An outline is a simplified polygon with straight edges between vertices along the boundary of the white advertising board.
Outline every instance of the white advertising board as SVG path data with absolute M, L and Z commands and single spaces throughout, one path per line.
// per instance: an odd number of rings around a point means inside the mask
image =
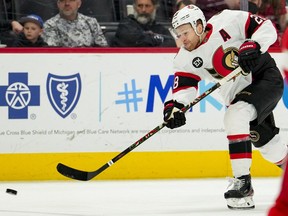
M 163 102 L 171 97 L 171 89 L 173 78 L 172 63 L 175 53 L 106 53 L 55 53 L 51 54 L 43 53 L 7 54 L 1 52 L 0 83 L 0 152 L 5 153 L 70 152 L 99 152 L 122 151 L 135 142 L 155 127 L 162 123 L 162 114 Z M 225 107 L 215 92 L 193 107 L 193 111 L 187 114 L 187 123 L 184 127 L 174 130 L 164 128 L 136 149 L 134 151 L 167 151 L 220 150 L 227 149 L 227 143 L 222 121 Z M 281 133 L 288 137 L 288 92 L 286 84 L 284 96 L 275 111 L 277 126 L 281 128 Z M 273 53 L 280 68 L 284 65 L 283 55 L 279 53 Z M 203 91 L 213 83 L 201 82 L 199 89 Z

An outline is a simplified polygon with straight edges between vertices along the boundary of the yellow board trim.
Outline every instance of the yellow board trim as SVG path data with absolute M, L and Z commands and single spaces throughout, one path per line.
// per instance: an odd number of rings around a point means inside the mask
M 180 152 L 131 152 L 122 158 L 94 179 L 99 180 L 139 179 L 166 179 L 189 178 L 210 178 L 231 176 L 231 169 L 228 151 L 182 151 Z M 96 170 L 120 153 L 110 152 L 100 152 L 96 153 L 59 153 L 3 154 L 0 155 L 1 172 L 0 181 L 62 180 L 68 179 L 59 174 L 56 169 L 57 164 L 60 162 L 78 169 L 88 170 Z M 264 160 L 258 151 L 254 151 L 251 172 L 252 176 L 259 177 L 271 177 L 280 176 L 282 172 L 278 167 Z

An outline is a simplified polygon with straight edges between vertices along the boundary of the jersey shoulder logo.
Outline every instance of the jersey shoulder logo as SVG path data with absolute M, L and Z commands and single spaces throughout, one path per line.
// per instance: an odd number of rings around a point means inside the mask
M 195 57 L 192 61 L 192 65 L 196 68 L 201 68 L 199 67 L 203 66 L 203 62 L 202 58 L 198 57 Z

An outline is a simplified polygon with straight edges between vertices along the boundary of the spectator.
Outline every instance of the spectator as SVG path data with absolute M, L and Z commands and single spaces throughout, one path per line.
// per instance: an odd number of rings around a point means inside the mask
M 248 0 L 249 2 L 249 12 L 254 13 L 252 14 L 257 14 L 259 10 L 260 6 L 261 8 L 262 0 Z
M 17 21 L 13 20 L 14 21 L 0 20 L 0 27 L 1 31 L 4 30 L 8 30 L 12 29 L 14 31 L 12 32 L 19 33 L 23 30 L 23 26 Z
M 22 32 L 23 28 L 23 27 L 18 21 L 12 20 L 0 20 L 0 41 L 1 47 L 10 46 L 12 45 L 16 38 L 16 35 L 21 32 Z
M 36 15 L 32 14 L 27 16 L 20 19 L 20 22 L 23 26 L 23 32 L 19 33 L 13 45 L 11 46 L 16 47 L 40 47 L 47 46 L 47 43 L 42 39 L 41 35 L 43 31 L 43 22 L 42 18 Z
M 114 40 L 112 40 L 112 46 L 121 47 L 176 47 L 175 40 L 168 29 L 163 25 L 156 22 L 155 18 L 158 5 L 158 0 L 135 0 L 133 5 L 134 9 L 134 14 L 129 15 L 120 22 L 117 30 L 115 36 Z
M 174 12 L 175 13 L 179 10 L 183 8 L 188 5 L 192 4 L 196 5 L 196 0 L 176 0 Z
M 283 174 L 282 185 L 279 193 L 278 196 L 275 201 L 274 205 L 269 209 L 268 216 L 287 216 L 288 212 L 288 165 L 287 163 L 288 161 L 286 161 L 286 167 L 284 168 L 285 170 Z M 288 29 L 286 29 L 283 35 L 282 46 L 284 53 L 285 51 L 286 59 L 288 56 Z M 286 79 L 285 77 L 285 79 L 288 84 L 288 65 L 287 65 L 283 68 Z
M 82 0 L 57 0 L 57 5 L 59 10 L 59 14 L 51 18 L 44 23 L 44 27 L 43 38 L 47 42 L 49 46 L 68 47 L 92 47 L 97 46 L 104 47 L 109 46 L 106 39 L 96 18 L 89 17 L 82 14 L 77 11 L 81 6 Z
M 176 0 L 175 12 L 188 5 L 191 4 L 197 5 L 203 12 L 204 13 L 207 20 L 209 20 L 212 16 L 221 11 L 225 9 L 239 9 L 240 7 L 240 0 Z
M 286 26 L 286 12 L 287 14 L 286 8 L 286 4 L 285 0 L 262 0 L 262 2 L 258 12 L 258 16 L 259 15 L 266 18 L 271 20 L 274 24 L 277 30 L 278 36 L 277 41 L 273 44 L 274 48 L 275 46 L 277 47 L 281 46 L 281 41 L 282 35 L 285 30 Z
M 285 31 L 286 25 L 286 12 L 287 14 L 286 7 L 286 1 L 284 0 L 262 0 L 262 3 L 259 9 L 258 15 L 259 13 L 259 15 L 269 19 L 274 23 L 277 29 L 280 33 L 283 33 Z

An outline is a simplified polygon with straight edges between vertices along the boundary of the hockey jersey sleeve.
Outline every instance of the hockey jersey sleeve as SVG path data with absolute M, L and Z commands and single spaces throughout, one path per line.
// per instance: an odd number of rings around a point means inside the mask
M 248 13 L 248 17 L 247 18 L 247 13 L 243 13 L 243 16 L 246 16 L 246 21 L 244 24 L 245 39 L 250 39 L 256 41 L 260 44 L 262 53 L 266 52 L 271 45 L 277 40 L 277 33 L 276 29 L 271 21 L 262 17 L 258 16 L 254 14 Z
M 174 76 L 173 93 L 173 99 L 177 101 L 186 105 L 193 101 L 196 97 L 197 92 L 198 88 L 198 83 L 200 80 L 201 79 L 197 76 L 190 73 L 178 71 L 179 72 L 175 72 Z
M 172 92 L 173 94 L 173 99 L 177 101 L 186 105 L 193 101 L 196 97 L 198 88 L 198 84 L 201 79 L 201 77 L 197 75 L 190 72 L 189 67 L 185 64 L 187 64 L 188 52 L 181 48 L 174 60 L 174 80 Z
M 203 60 L 199 57 L 198 53 L 188 51 L 183 47 L 181 47 L 173 61 L 174 81 L 173 85 L 172 92 L 173 99 L 177 101 L 186 105 L 190 104 L 196 97 L 198 93 L 198 85 L 201 80 L 210 79 L 210 76 L 207 77 L 207 73 L 204 67 L 202 69 L 198 66 L 203 64 Z M 202 49 L 199 53 L 205 53 Z M 191 65 L 192 59 L 194 63 Z M 198 63 L 197 67 L 194 66 Z M 208 55 L 207 53 L 203 55 Z

